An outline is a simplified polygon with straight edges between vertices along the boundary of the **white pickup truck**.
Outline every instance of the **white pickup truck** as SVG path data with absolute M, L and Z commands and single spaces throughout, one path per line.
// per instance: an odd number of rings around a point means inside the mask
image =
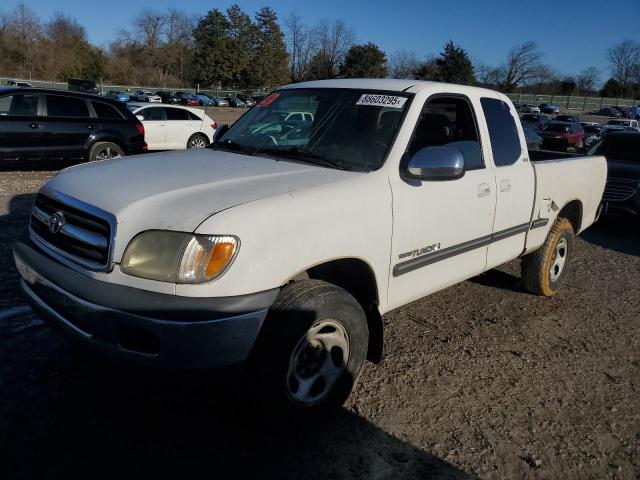
M 340 405 L 347 399 L 366 359 L 380 361 L 383 347 L 383 313 L 520 257 L 524 287 L 533 293 L 550 296 L 561 286 L 574 246 L 574 236 L 596 221 L 608 171 L 603 156 L 532 161 L 515 109 L 507 97 L 491 90 L 432 82 L 369 79 L 318 81 L 285 86 L 271 94 L 228 129 L 221 128 L 210 148 L 107 160 L 68 168 L 51 179 L 36 196 L 28 231 L 15 243 L 14 256 L 27 297 L 42 317 L 66 335 L 97 349 L 151 365 L 185 368 L 243 365 L 243 373 L 252 377 L 261 398 L 295 412 L 317 412 Z M 311 115 L 292 118 L 286 112 L 306 112 Z

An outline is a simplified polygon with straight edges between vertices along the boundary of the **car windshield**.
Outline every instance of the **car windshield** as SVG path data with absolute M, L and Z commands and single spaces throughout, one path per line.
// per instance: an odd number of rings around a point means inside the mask
M 599 141 L 588 151 L 588 155 L 604 155 L 607 159 L 622 160 L 640 162 L 640 135 L 612 135 L 606 136 Z
M 359 171 L 377 170 L 382 165 L 401 122 L 404 111 L 408 108 L 410 95 L 405 93 L 344 89 L 297 89 L 274 92 L 239 119 L 211 148 L 225 149 L 251 155 L 260 155 L 315 164 L 332 168 Z
M 629 122 L 622 121 L 618 120 L 612 120 L 607 123 L 609 125 L 620 126 L 624 126 L 629 124 Z
M 564 133 L 569 131 L 569 127 L 565 125 L 559 124 L 547 124 L 544 128 L 545 131 L 561 133 Z

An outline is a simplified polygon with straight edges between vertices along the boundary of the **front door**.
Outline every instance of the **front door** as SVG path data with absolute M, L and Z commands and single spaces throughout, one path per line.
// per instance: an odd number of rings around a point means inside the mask
M 42 155 L 45 148 L 47 132 L 45 119 L 38 115 L 38 95 L 31 93 L 14 93 L 0 96 L 0 158 L 7 159 L 15 159 L 38 158 Z
M 469 100 L 462 95 L 437 96 L 427 100 L 405 155 L 407 159 L 423 148 L 433 146 L 447 146 L 461 150 L 465 163 L 465 174 L 461 179 L 442 181 L 407 181 L 398 173 L 390 178 L 393 198 L 393 233 L 389 290 L 390 308 L 396 307 L 480 273 L 485 269 L 487 248 L 491 236 L 496 202 L 495 177 L 490 160 L 485 162 L 477 121 Z

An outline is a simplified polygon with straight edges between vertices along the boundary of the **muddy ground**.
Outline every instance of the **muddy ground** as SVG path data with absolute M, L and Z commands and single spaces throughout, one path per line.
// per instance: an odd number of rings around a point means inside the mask
M 130 367 L 77 354 L 29 312 L 19 294 L 9 244 L 26 221 L 33 194 L 52 172 L 0 172 L 0 468 L 0 478 L 129 478 L 134 475 L 167 478 L 331 478 L 342 479 L 451 478 L 638 478 L 640 474 L 640 294 L 640 226 L 628 220 L 603 219 L 579 239 L 566 285 L 556 299 L 539 298 L 523 292 L 519 279 L 519 265 L 516 261 L 386 315 L 386 357 L 382 365 L 367 364 L 350 401 L 335 419 L 319 424 L 303 425 L 260 420 L 238 405 L 228 381 L 207 373 L 166 372 Z

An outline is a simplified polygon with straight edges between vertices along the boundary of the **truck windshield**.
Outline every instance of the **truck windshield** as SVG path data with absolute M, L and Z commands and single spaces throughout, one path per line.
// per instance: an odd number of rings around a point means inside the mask
M 394 139 L 410 101 L 408 93 L 342 89 L 297 89 L 278 91 L 269 95 L 237 121 L 211 148 L 228 150 L 249 155 L 266 156 L 315 164 L 331 168 L 359 171 L 370 171 L 380 168 Z

